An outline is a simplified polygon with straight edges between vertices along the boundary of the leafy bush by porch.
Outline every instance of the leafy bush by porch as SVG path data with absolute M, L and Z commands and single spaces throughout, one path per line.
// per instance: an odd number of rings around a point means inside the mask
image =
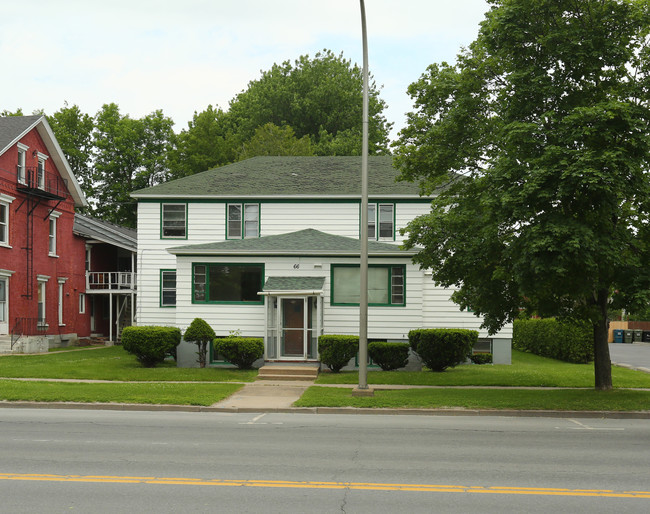
M 583 323 L 560 322 L 554 318 L 543 319 L 515 320 L 513 330 L 513 348 L 522 351 L 526 351 L 542 356 L 573 363 L 587 363 L 593 361 L 594 357 L 593 340 L 593 330 L 589 324 Z
M 389 371 L 404 367 L 408 364 L 409 347 L 409 343 L 371 342 L 368 345 L 368 353 L 373 362 L 380 366 L 382 370 Z
M 357 355 L 359 347 L 359 337 L 348 335 L 321 335 L 318 339 L 318 349 L 320 356 L 321 362 L 327 365 L 332 372 L 339 372 L 353 358 Z
M 411 346 L 430 370 L 439 372 L 462 363 L 470 356 L 473 347 L 478 340 L 478 331 L 459 329 L 418 329 L 409 332 L 409 341 Z
M 181 334 L 180 329 L 173 327 L 149 326 L 129 326 L 124 328 L 122 335 L 122 346 L 128 352 L 136 356 L 137 360 L 145 367 L 155 367 L 157 363 L 164 361 L 166 355 L 171 354 L 180 342 L 181 338 Z
M 264 344 L 262 338 L 232 337 L 225 337 L 227 338 L 216 339 L 213 344 L 216 352 L 224 357 L 225 360 L 237 366 L 241 369 L 250 369 L 255 361 L 261 358 L 264 353 Z

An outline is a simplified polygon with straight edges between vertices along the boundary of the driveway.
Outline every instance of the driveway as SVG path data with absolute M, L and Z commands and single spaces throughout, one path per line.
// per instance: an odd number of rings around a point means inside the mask
M 634 343 L 630 344 L 612 343 L 609 346 L 611 360 L 613 364 L 620 365 L 643 371 L 650 372 L 650 343 Z

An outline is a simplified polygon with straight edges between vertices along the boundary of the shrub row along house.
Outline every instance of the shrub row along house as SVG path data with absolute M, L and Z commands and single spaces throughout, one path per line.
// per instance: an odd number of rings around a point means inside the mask
M 317 337 L 322 334 L 359 334 L 360 157 L 257 157 L 134 192 L 138 203 L 138 297 L 137 318 L 140 325 L 176 325 L 184 331 L 196 316 L 205 319 L 220 337 L 235 333 L 264 339 L 266 361 L 318 361 Z M 478 330 L 485 348 L 492 351 L 496 363 L 510 363 L 511 325 L 492 337 L 480 329 L 481 319 L 468 312 L 461 312 L 450 299 L 451 291 L 434 285 L 430 274 L 411 263 L 414 251 L 402 250 L 400 229 L 416 216 L 428 212 L 431 198 L 419 197 L 417 184 L 397 181 L 391 157 L 369 157 L 369 340 L 406 341 L 411 328 L 465 328 Z M 178 349 L 179 366 L 196 364 L 196 346 L 182 342 Z M 210 354 L 210 364 L 220 364 L 219 355 Z
M 88 337 L 94 332 L 115 340 L 122 325 L 132 323 L 135 303 L 135 264 L 136 236 L 134 231 L 76 214 L 74 209 L 86 206 L 87 201 L 45 117 L 41 116 L 0 117 L 0 353 L 45 351 L 51 346 L 68 344 L 79 337 Z

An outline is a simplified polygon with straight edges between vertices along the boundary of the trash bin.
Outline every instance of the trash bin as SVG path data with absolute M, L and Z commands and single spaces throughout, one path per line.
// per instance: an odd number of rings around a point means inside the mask
M 624 343 L 633 343 L 634 335 L 634 331 L 632 330 L 625 330 L 624 333 Z
M 613 342 L 616 343 L 623 343 L 624 339 L 624 330 L 622 329 L 614 329 L 613 332 Z M 650 330 L 649 333 L 650 335 Z
M 642 339 L 643 331 L 638 329 L 636 330 L 634 330 L 634 342 L 642 342 Z
M 644 329 L 642 337 L 642 342 L 646 342 L 650 343 L 650 331 Z

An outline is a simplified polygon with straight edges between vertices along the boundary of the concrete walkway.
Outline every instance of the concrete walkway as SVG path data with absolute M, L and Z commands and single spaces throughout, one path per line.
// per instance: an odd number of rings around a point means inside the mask
M 315 383 L 312 381 L 255 381 L 257 382 L 248 383 L 241 389 L 229 397 L 220 402 L 212 405 L 212 407 L 242 411 L 253 411 L 286 409 L 290 409 L 293 403 L 298 400 L 307 388 Z

